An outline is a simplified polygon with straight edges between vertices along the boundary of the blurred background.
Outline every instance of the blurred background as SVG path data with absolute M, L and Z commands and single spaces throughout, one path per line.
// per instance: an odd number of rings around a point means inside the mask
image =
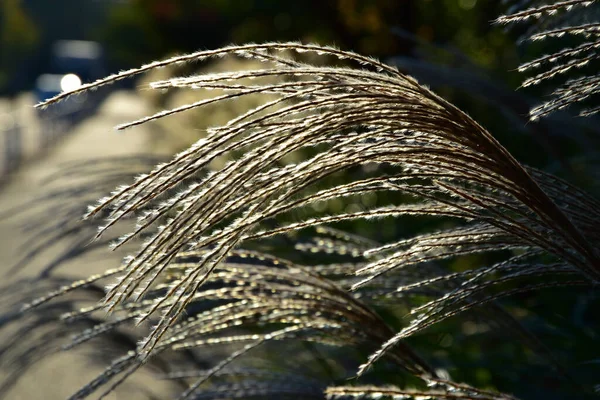
M 221 0 L 199 1 L 135 0 L 58 0 L 51 2 L 40 0 L 3 0 L 0 23 L 2 59 L 0 73 L 0 94 L 9 96 L 32 88 L 37 77 L 57 67 L 53 64 L 56 53 L 55 44 L 61 40 L 80 40 L 95 41 L 106 51 L 105 66 L 109 71 L 146 62 L 174 52 L 186 52 L 202 48 L 212 48 L 231 42 L 282 40 L 299 40 L 331 43 L 363 53 L 383 58 L 408 52 L 414 44 L 394 33 L 393 28 L 405 30 L 418 36 L 421 40 L 454 43 L 483 66 L 491 67 L 507 60 L 501 34 L 493 34 L 489 22 L 497 16 L 500 8 L 497 2 L 481 0 L 438 1 L 392 0 L 336 0 L 292 2 L 282 2 L 275 0 Z
M 3 0 L 0 4 L 0 121 L 2 165 L 0 177 L 4 177 L 26 160 L 36 157 L 52 144 L 74 130 L 79 123 L 94 113 L 108 94 L 104 91 L 96 92 L 42 112 L 33 112 L 30 106 L 65 90 L 113 72 L 171 55 L 233 43 L 294 40 L 332 44 L 389 61 L 393 58 L 409 72 L 429 74 L 436 85 L 441 75 L 421 67 L 415 60 L 446 64 L 501 77 L 503 82 L 511 81 L 508 71 L 516 66 L 518 61 L 512 39 L 489 23 L 502 11 L 498 2 L 483 0 L 423 0 L 306 0 L 298 3 L 273 0 L 218 0 L 202 1 L 180 0 Z M 136 81 L 122 81 L 117 89 L 130 91 L 136 88 Z
M 519 160 L 560 175 L 593 191 L 597 190 L 595 160 L 600 127 L 597 119 L 574 119 L 566 112 L 533 124 L 526 121 L 529 108 L 539 103 L 543 89 L 516 90 L 523 78 L 515 70 L 520 63 L 547 49 L 536 46 L 518 46 L 519 29 L 508 31 L 490 22 L 506 11 L 504 3 L 496 0 L 155 0 L 0 0 L 0 211 L 10 210 L 44 191 L 39 182 L 60 171 L 65 162 L 146 154 L 168 156 L 196 141 L 204 127 L 225 122 L 246 106 L 202 110 L 148 124 L 118 135 L 113 126 L 190 100 L 190 93 L 178 92 L 161 97 L 143 84 L 173 72 L 163 70 L 74 98 L 46 110 L 33 109 L 33 105 L 58 93 L 115 72 L 168 56 L 235 43 L 294 40 L 331 44 L 383 60 L 412 75 L 460 107 L 493 133 Z M 519 345 L 483 330 L 476 324 L 451 321 L 414 340 L 417 345 L 434 350 L 436 358 L 447 360 L 454 379 L 482 387 L 514 387 L 516 381 L 521 387 L 521 393 L 535 395 L 542 381 L 549 393 L 556 389 L 547 368 Z M 528 307 L 514 308 L 545 336 L 547 346 L 562 349 L 573 359 L 585 358 L 586 349 L 597 339 L 593 332 L 552 330 L 567 317 L 583 319 L 591 304 L 568 292 L 559 302 L 551 295 L 517 299 Z M 0 220 L 0 269 L 22 276 L 35 276 L 53 256 L 60 260 L 68 256 L 64 249 L 54 249 L 37 264 L 30 256 L 25 264 L 20 246 L 27 236 L 18 230 L 19 222 Z M 383 242 L 432 228 L 430 220 L 409 225 L 386 220 L 380 224 L 356 223 L 349 229 Z M 224 60 L 196 67 L 205 71 L 249 67 Z M 451 268 L 461 271 L 469 263 L 487 261 L 473 256 L 458 259 Z M 538 313 L 551 324 L 538 327 Z M 42 398 L 32 391 L 19 398 Z M 389 199 L 370 199 L 369 207 Z M 551 314 L 544 306 L 548 300 L 553 305 Z M 488 339 L 478 342 L 472 339 L 485 334 Z M 523 381 L 524 371 L 532 377 L 530 382 Z M 336 212 L 347 204 L 332 204 Z
M 34 112 L 30 106 L 64 90 L 120 70 L 172 55 L 234 43 L 295 40 L 331 44 L 382 59 L 412 74 L 467 111 L 500 137 L 508 135 L 506 145 L 519 156 L 532 158 L 532 164 L 564 163 L 562 127 L 552 123 L 547 133 L 537 125 L 524 127 L 526 109 L 537 102 L 531 98 L 537 92 L 514 93 L 522 77 L 514 70 L 527 55 L 540 49 L 515 45 L 520 32 L 507 32 L 490 22 L 507 9 L 505 3 L 488 0 L 307 0 L 300 2 L 269 0 L 101 0 L 3 0 L 0 4 L 0 124 L 2 156 L 0 177 L 4 177 L 28 159 L 36 157 L 52 144 L 71 132 L 103 104 L 108 94 L 104 89 L 70 101 L 42 112 Z M 139 90 L 143 96 L 123 98 L 141 85 L 136 80 L 127 80 L 110 89 L 121 93 L 114 96 L 112 110 L 139 109 L 144 98 L 156 99 L 146 90 Z M 531 144 L 542 146 L 545 151 L 532 154 L 526 147 Z M 173 147 L 181 147 L 188 141 L 184 140 Z

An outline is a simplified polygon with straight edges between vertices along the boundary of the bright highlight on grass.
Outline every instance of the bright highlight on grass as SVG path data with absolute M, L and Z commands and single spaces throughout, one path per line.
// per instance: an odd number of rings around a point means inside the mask
M 82 84 L 82 82 L 80 78 L 75 74 L 70 73 L 63 76 L 60 82 L 60 86 L 62 91 L 65 92 L 70 92 L 79 88 Z

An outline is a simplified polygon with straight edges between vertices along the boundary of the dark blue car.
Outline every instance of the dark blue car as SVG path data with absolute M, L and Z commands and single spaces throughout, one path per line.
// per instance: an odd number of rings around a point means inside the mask
M 64 91 L 73 90 L 83 83 L 95 80 L 103 76 L 106 72 L 103 50 L 98 43 L 86 41 L 58 41 L 53 45 L 50 62 L 50 70 L 46 73 L 39 76 L 36 82 L 34 92 L 36 101 L 40 102 L 50 98 Z M 48 114 L 63 116 L 70 119 L 95 107 L 101 99 L 97 92 L 74 97 L 40 112 L 41 116 Z

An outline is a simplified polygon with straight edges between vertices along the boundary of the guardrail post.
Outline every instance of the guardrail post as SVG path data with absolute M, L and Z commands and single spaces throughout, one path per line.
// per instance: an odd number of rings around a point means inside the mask
M 22 159 L 22 141 L 21 128 L 15 119 L 15 117 L 10 114 L 6 113 L 0 115 L 0 130 L 2 133 L 1 149 L 3 162 L 0 177 L 3 177 L 17 169 Z

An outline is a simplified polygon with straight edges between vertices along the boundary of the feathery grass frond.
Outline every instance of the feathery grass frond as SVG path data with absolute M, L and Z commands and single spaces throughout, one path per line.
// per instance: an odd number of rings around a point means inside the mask
M 0 332 L 2 336 L 2 344 L 0 348 L 0 367 L 2 371 L 0 382 L 0 396 L 8 398 L 15 394 L 12 390 L 17 383 L 30 373 L 35 377 L 35 369 L 43 362 L 61 362 L 61 352 L 71 347 L 73 336 L 105 322 L 100 315 L 91 313 L 83 314 L 79 312 L 80 308 L 93 308 L 103 294 L 102 287 L 92 284 L 74 290 L 51 303 L 37 306 L 34 311 L 26 314 L 12 311 L 25 300 L 33 298 L 41 292 L 53 290 L 58 285 L 68 286 L 70 279 L 49 277 L 42 280 L 36 279 L 25 279 L 14 283 L 9 287 L 3 287 L 1 291 L 2 306 L 0 320 Z M 119 329 L 123 326 L 115 326 L 95 336 L 93 341 L 84 349 L 79 347 L 75 350 L 85 350 L 76 354 L 85 354 L 88 359 L 85 364 L 77 364 L 77 358 L 73 354 L 65 367 L 64 377 L 72 376 L 75 372 L 80 378 L 92 375 L 99 365 L 108 362 L 121 352 L 134 350 L 139 336 L 130 331 Z M 167 366 L 171 362 L 192 368 L 196 363 L 193 359 L 181 352 L 163 359 L 160 355 L 153 359 L 143 368 L 145 373 L 153 370 L 169 373 Z M 125 393 L 129 390 L 150 394 L 153 390 L 147 392 L 138 379 L 133 379 Z M 84 365 L 85 371 L 75 369 Z M 77 318 L 67 317 L 76 314 Z
M 596 0 L 568 0 L 556 1 L 551 4 L 544 4 L 548 1 L 537 1 L 519 1 L 512 7 L 511 14 L 502 16 L 497 19 L 498 23 L 506 24 L 508 23 L 525 21 L 529 19 L 541 19 L 542 17 L 553 16 L 562 11 L 570 11 L 579 7 L 590 7 Z M 530 8 L 522 10 L 525 6 Z
M 590 116 L 598 111 L 596 107 L 586 108 L 587 103 L 593 104 L 600 90 L 600 86 L 596 72 L 598 65 L 598 49 L 600 45 L 600 14 L 596 0 L 572 0 L 570 1 L 559 1 L 552 4 L 544 4 L 547 2 L 528 2 L 526 10 L 513 9 L 513 13 L 499 17 L 496 22 L 502 24 L 508 24 L 534 20 L 533 27 L 526 35 L 526 40 L 539 42 L 555 39 L 569 40 L 569 45 L 529 62 L 523 63 L 519 68 L 520 73 L 536 70 L 543 70 L 532 77 L 525 80 L 522 85 L 523 87 L 540 84 L 550 80 L 554 81 L 567 75 L 566 83 L 552 92 L 552 99 L 530 110 L 530 119 L 535 120 L 575 104 L 585 106 L 579 111 L 579 116 Z M 574 70 L 583 71 L 583 78 L 574 78 L 569 76 Z
M 125 264 L 125 272 L 108 291 L 105 302 L 112 311 L 130 300 L 143 299 L 168 272 L 170 264 L 191 249 L 203 249 L 196 262 L 168 283 L 149 308 L 139 311 L 140 322 L 161 311 L 159 322 L 139 348 L 142 359 L 151 353 L 164 339 L 219 264 L 243 243 L 317 226 L 351 220 L 422 215 L 461 219 L 473 225 L 393 244 L 366 255 L 378 254 L 357 272 L 366 277 L 354 287 L 364 286 L 379 276 L 399 268 L 480 252 L 543 251 L 555 260 L 543 265 L 501 263 L 475 273 L 457 289 L 439 299 L 446 316 L 481 303 L 474 294 L 515 279 L 569 273 L 571 284 L 595 284 L 600 276 L 600 262 L 596 247 L 597 233 L 590 235 L 583 211 L 596 202 L 586 195 L 554 198 L 552 194 L 566 192 L 559 180 L 534 178 L 544 175 L 521 165 L 480 125 L 452 105 L 399 71 L 371 59 L 333 48 L 291 43 L 237 46 L 179 57 L 121 73 L 83 87 L 90 89 L 164 65 L 227 55 L 255 58 L 277 63 L 277 68 L 176 78 L 153 85 L 159 87 L 211 88 L 228 84 L 231 93 L 215 99 L 223 101 L 259 91 L 281 97 L 216 128 L 186 151 L 103 200 L 89 212 L 89 217 L 103 211 L 108 213 L 108 222 L 101 233 L 125 216 L 148 206 L 160 195 L 198 173 L 214 158 L 238 150 L 242 155 L 218 171 L 211 172 L 138 218 L 138 228 L 116 246 L 124 244 L 166 216 L 170 216 Z M 273 221 L 317 202 L 369 192 L 390 192 L 410 199 L 406 203 L 317 217 L 265 229 Z M 389 172 L 320 190 L 314 188 L 335 172 L 353 169 L 366 164 L 389 168 Z M 317 66 L 277 55 L 282 50 L 322 54 L 359 63 L 363 68 Z M 282 164 L 282 157 L 300 149 L 314 149 L 318 153 L 297 164 Z M 158 114 L 138 122 L 143 123 L 196 107 L 191 106 Z M 259 83 L 264 76 L 281 78 L 282 83 Z M 254 78 L 255 85 L 235 84 L 241 78 Z M 486 283 L 481 281 L 502 272 L 505 276 Z M 539 284 L 539 288 L 553 286 L 552 281 Z M 52 104 L 67 95 L 61 95 L 45 104 Z M 269 112 L 275 103 L 284 106 Z M 430 304 L 432 313 L 438 303 Z
M 95 160 L 76 161 L 62 165 L 59 172 L 46 177 L 41 187 L 44 194 L 0 213 L 0 218 L 11 220 L 16 224 L 20 224 L 19 229 L 28 239 L 22 243 L 20 249 L 21 258 L 6 272 L 13 273 L 25 267 L 34 260 L 40 261 L 43 256 L 44 262 L 40 272 L 40 278 L 48 276 L 58 267 L 81 252 L 88 252 L 93 248 L 106 248 L 114 238 L 93 242 L 97 229 L 97 221 L 82 222 L 82 216 L 85 212 L 89 203 L 102 196 L 115 186 L 128 181 L 160 161 L 158 157 L 139 154 L 128 159 L 118 158 L 103 158 Z M 49 259 L 46 254 L 47 250 L 59 243 L 63 246 L 56 256 Z
M 224 94 L 123 124 L 121 130 L 200 107 L 260 93 L 270 96 L 263 104 L 214 129 L 190 148 L 114 192 L 89 209 L 87 217 L 101 216 L 107 219 L 96 236 L 100 237 L 125 219 L 136 215 L 138 224 L 112 247 L 120 248 L 141 238 L 143 245 L 126 257 L 121 267 L 54 291 L 27 307 L 29 312 L 81 287 L 96 285 L 107 277 L 115 280 L 105 288 L 103 303 L 68 313 L 66 320 L 86 319 L 105 306 L 112 316 L 76 334 L 70 346 L 76 346 L 125 326 L 138 326 L 146 335 L 132 351 L 114 360 L 106 370 L 72 397 L 83 398 L 105 386 L 108 393 L 140 368 L 149 357 L 172 351 L 194 351 L 225 346 L 229 355 L 195 375 L 181 398 L 202 398 L 203 389 L 237 360 L 271 343 L 291 339 L 323 345 L 364 347 L 373 354 L 359 369 L 359 376 L 383 357 L 423 380 L 441 382 L 437 372 L 403 340 L 449 317 L 522 292 L 563 286 L 592 287 L 600 281 L 599 201 L 558 178 L 520 164 L 481 124 L 410 77 L 376 60 L 334 48 L 294 43 L 270 43 L 262 45 L 233 46 L 176 57 L 119 73 L 46 101 L 45 107 L 70 96 L 163 66 L 227 56 L 249 58 L 264 62 L 264 68 L 172 78 L 149 85 L 156 89 L 224 90 Z M 444 229 L 386 243 L 380 243 L 338 230 L 351 220 L 371 222 L 386 218 L 409 219 L 417 217 L 440 218 L 448 224 Z M 411 311 L 414 319 L 398 333 L 388 326 L 367 303 L 386 294 L 394 299 L 416 293 L 428 297 Z M 328 212 L 321 206 L 340 199 L 353 200 L 380 194 L 387 203 L 367 203 Z M 289 250 L 332 256 L 333 261 L 304 265 L 279 255 Z M 449 383 L 438 391 L 447 398 L 462 391 L 473 398 L 506 398 Z M 447 269 L 447 261 L 473 255 L 487 255 L 481 265 L 460 271 Z M 339 60 L 332 66 L 317 65 L 293 56 L 308 52 Z M 221 169 L 209 170 L 210 162 L 226 154 L 229 160 Z M 267 387 L 248 382 L 244 389 L 257 394 Z M 565 9 L 584 2 L 561 2 Z M 344 171 L 347 179 L 335 179 Z
M 328 399 L 336 400 L 355 399 L 390 399 L 415 400 L 428 399 L 451 400 L 459 399 L 470 400 L 517 400 L 512 396 L 478 389 L 462 384 L 458 384 L 447 382 L 440 382 L 434 385 L 439 387 L 439 389 L 427 390 L 405 390 L 395 387 L 357 386 L 331 387 L 327 388 L 326 393 Z
M 236 252 L 220 264 L 187 306 L 184 318 L 170 330 L 169 336 L 158 342 L 155 350 L 157 355 L 170 351 L 182 352 L 201 350 L 206 357 L 206 349 L 221 347 L 230 348 L 230 355 L 209 369 L 194 370 L 193 383 L 179 398 L 204 398 L 214 391 L 225 392 L 225 387 L 205 388 L 205 384 L 226 371 L 229 364 L 251 351 L 269 342 L 289 339 L 304 340 L 331 346 L 364 346 L 371 351 L 394 332 L 378 315 L 348 292 L 329 281 L 309 272 L 307 267 L 298 266 L 284 260 L 254 252 Z M 72 335 L 62 349 L 72 349 L 94 339 L 113 334 L 130 325 L 148 310 L 169 286 L 169 282 L 178 280 L 182 274 L 201 260 L 203 252 L 189 252 L 181 255 L 168 267 L 165 282 L 152 289 L 147 300 L 122 304 L 115 311 L 113 317 L 103 321 L 93 317 L 100 308 L 98 304 L 78 309 L 66 310 L 53 304 L 44 306 L 47 298 L 29 307 L 29 311 L 41 308 L 48 323 L 56 321 L 56 310 L 61 311 L 63 323 L 70 325 L 78 321 L 95 321 L 92 325 Z M 127 354 L 115 359 L 103 373 L 73 395 L 73 399 L 85 398 L 106 385 L 111 392 L 129 375 L 141 367 L 144 361 L 137 350 L 130 350 Z M 388 354 L 391 361 L 412 374 L 428 379 L 436 376 L 436 372 L 407 346 L 403 344 Z M 298 397 L 309 388 L 298 385 L 280 385 L 270 380 L 257 383 L 245 379 L 238 385 L 228 385 L 232 396 L 253 393 L 287 393 L 291 395 L 297 390 Z M 83 283 L 67 286 L 69 292 L 81 291 Z M 93 283 L 85 282 L 86 287 L 96 287 L 103 277 L 97 277 Z M 43 344 L 48 345 L 56 341 L 46 339 Z M 248 328 L 254 328 L 256 333 L 247 333 Z M 34 349 L 40 357 L 46 353 Z M 315 396 L 314 386 L 308 394 Z

